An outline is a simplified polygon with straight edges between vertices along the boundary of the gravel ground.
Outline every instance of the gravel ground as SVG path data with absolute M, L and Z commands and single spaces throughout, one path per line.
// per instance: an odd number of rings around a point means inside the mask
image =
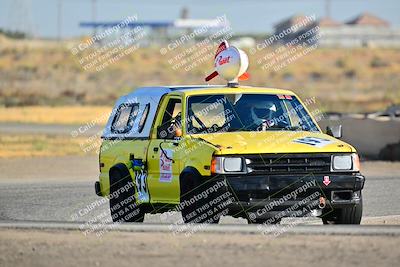
M 225 234 L 197 233 L 188 237 L 183 234 L 174 235 L 171 233 L 109 232 L 99 238 L 94 233 L 86 236 L 80 231 L 52 230 L 19 230 L 2 228 L 0 232 L 0 266 L 110 266 L 118 263 L 118 266 L 204 266 L 208 265 L 225 266 L 251 265 L 260 266 L 280 265 L 301 267 L 306 266 L 397 266 L 400 261 L 400 238 L 396 236 L 362 236 L 282 235 L 278 237 L 233 233 Z M 71 221 L 74 214 L 91 202 L 100 199 L 93 193 L 93 182 L 98 178 L 97 157 L 54 157 L 52 158 L 25 158 L 0 160 L 0 220 Z M 398 199 L 400 184 L 400 163 L 382 162 L 363 162 L 363 173 L 368 177 L 364 193 L 365 212 L 362 224 L 400 224 L 400 206 Z M 224 217 L 221 224 L 236 224 L 247 223 L 243 220 Z M 86 221 L 96 214 L 109 210 L 106 204 L 87 217 L 77 218 L 82 221 Z M 146 223 L 160 222 L 160 215 L 146 215 Z M 320 220 L 312 219 L 305 224 L 321 224 Z
M 131 233 L 111 232 L 99 238 L 93 235 L 85 236 L 79 231 L 56 231 L 10 230 L 0 229 L 0 266 L 115 266 L 117 262 L 119 266 L 216 266 L 294 266 L 298 267 L 315 266 L 397 266 L 400 261 L 400 250 L 394 248 L 400 247 L 400 238 L 387 236 L 298 236 L 284 235 L 277 237 L 269 236 L 238 234 L 215 234 L 199 233 L 189 237 L 182 235 L 173 235 L 169 233 Z

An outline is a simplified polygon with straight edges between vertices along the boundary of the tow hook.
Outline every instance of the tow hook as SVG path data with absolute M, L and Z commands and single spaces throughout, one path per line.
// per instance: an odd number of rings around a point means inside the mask
M 324 209 L 326 205 L 326 199 L 324 197 L 320 197 L 319 200 L 319 205 L 317 206 L 321 209 Z

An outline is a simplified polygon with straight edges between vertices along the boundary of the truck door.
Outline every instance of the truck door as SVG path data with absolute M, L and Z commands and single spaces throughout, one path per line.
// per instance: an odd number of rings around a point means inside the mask
M 176 127 L 181 127 L 182 120 L 181 117 L 181 113 L 182 107 L 181 98 L 177 96 L 167 96 L 164 100 L 161 106 L 156 119 L 153 130 L 159 133 L 155 139 L 154 136 L 150 141 L 147 158 L 148 166 L 148 184 L 150 191 L 152 203 L 169 203 L 178 204 L 180 200 L 179 173 L 180 175 L 179 144 L 179 140 L 175 139 L 175 131 Z

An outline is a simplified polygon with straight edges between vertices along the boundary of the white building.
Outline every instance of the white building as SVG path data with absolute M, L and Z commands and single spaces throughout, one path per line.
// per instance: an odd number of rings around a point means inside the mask
M 304 33 L 318 26 L 319 31 L 315 32 L 310 38 L 321 35 L 318 41 L 319 46 L 326 47 L 400 47 L 400 29 L 392 28 L 388 22 L 369 13 L 363 13 L 355 18 L 344 23 L 339 22 L 329 17 L 327 17 L 314 21 L 307 18 L 310 16 L 299 15 L 293 16 L 278 23 L 274 26 L 275 31 L 273 36 L 284 36 L 281 38 L 276 38 L 277 42 L 286 44 Z M 289 31 L 287 30 L 295 28 L 295 31 L 290 31 L 290 34 L 283 34 Z
M 391 28 L 388 22 L 369 13 L 364 13 L 347 22 L 343 23 L 338 22 L 330 18 L 323 18 L 319 20 L 320 32 L 322 36 L 319 41 L 320 46 L 329 47 L 400 47 L 400 29 Z

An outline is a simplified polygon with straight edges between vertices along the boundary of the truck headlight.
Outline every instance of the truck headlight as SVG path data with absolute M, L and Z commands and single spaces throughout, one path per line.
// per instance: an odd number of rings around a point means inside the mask
M 359 171 L 360 169 L 359 158 L 357 154 L 353 153 L 354 154 L 338 155 L 334 155 L 332 156 L 331 165 L 331 170 L 334 171 Z
M 212 173 L 221 174 L 242 173 L 246 173 L 246 166 L 245 166 L 243 158 L 237 157 L 214 157 L 211 164 L 211 171 Z

